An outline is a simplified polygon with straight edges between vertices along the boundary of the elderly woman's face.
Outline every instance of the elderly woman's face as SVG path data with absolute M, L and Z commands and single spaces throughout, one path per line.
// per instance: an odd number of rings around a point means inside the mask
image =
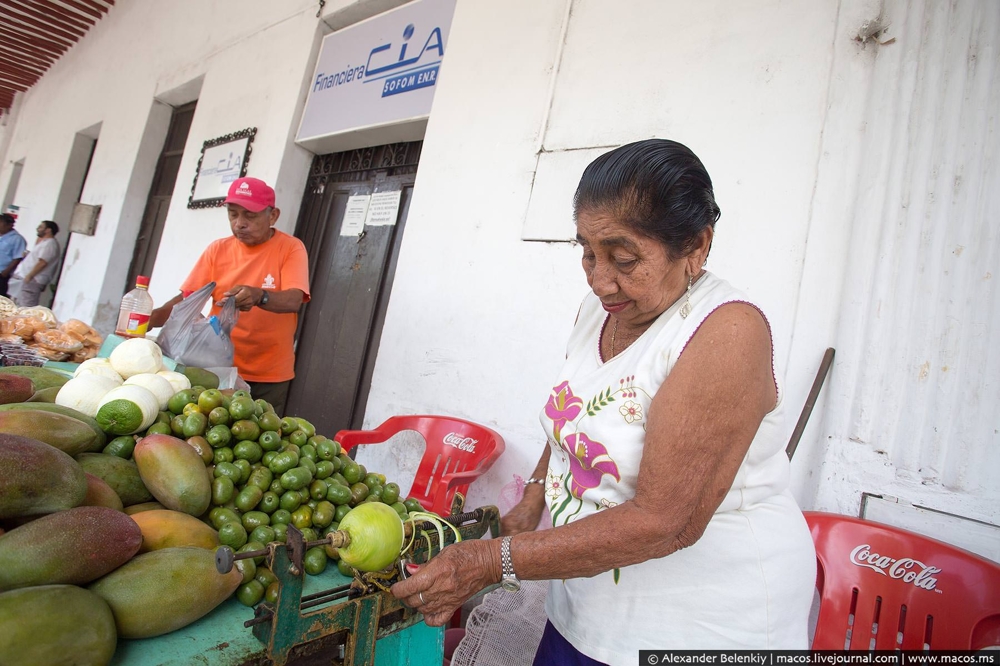
M 583 249 L 582 264 L 594 294 L 600 298 L 605 310 L 630 327 L 641 327 L 649 324 L 675 302 L 685 292 L 688 282 L 685 259 L 670 261 L 665 244 L 639 234 L 609 215 L 581 209 L 577 216 L 577 239 Z

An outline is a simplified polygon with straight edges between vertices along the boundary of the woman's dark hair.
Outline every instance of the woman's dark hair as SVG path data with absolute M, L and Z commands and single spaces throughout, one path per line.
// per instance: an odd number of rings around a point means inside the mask
M 600 156 L 586 168 L 574 196 L 574 217 L 582 211 L 602 212 L 609 215 L 640 233 L 661 242 L 667 247 L 670 258 L 676 260 L 686 255 L 692 247 L 699 233 L 707 227 L 714 227 L 721 213 L 715 201 L 711 179 L 699 158 L 687 147 L 677 142 L 663 139 L 650 139 L 625 145 Z

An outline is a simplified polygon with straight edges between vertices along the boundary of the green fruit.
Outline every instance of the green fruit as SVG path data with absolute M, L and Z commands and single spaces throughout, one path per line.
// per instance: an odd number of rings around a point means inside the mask
M 268 526 L 270 522 L 270 518 L 269 515 L 261 511 L 254 511 L 247 511 L 242 517 L 242 524 L 248 533 L 252 533 L 257 527 Z M 248 539 L 253 540 L 252 536 Z
M 200 436 L 186 438 L 186 443 L 192 447 L 199 454 L 206 465 L 212 463 L 214 460 L 214 451 L 210 446 L 205 438 Z
M 196 402 L 195 392 L 190 389 L 183 389 L 168 399 L 167 407 L 170 412 L 176 415 L 181 414 L 187 404 Z
M 146 435 L 159 434 L 171 435 L 173 432 L 172 428 L 169 423 L 155 422 L 146 430 Z
M 29 366 L 7 366 L 5 367 L 0 367 L 0 374 L 8 374 L 26 377 L 32 381 L 35 391 L 53 387 L 62 387 L 71 377 L 49 369 Z
M 265 492 L 258 504 L 257 509 L 268 514 L 272 514 L 279 510 L 280 504 L 280 496 L 276 493 L 269 490 Z
M 259 437 L 261 432 L 259 426 L 251 420 L 245 419 L 235 421 L 230 428 L 233 438 L 239 441 L 245 441 L 249 440 L 256 441 Z
M 257 525 L 251 533 L 249 537 L 250 541 L 254 541 L 266 544 L 274 541 L 275 534 L 274 529 L 267 525 Z
M 279 505 L 280 509 L 290 512 L 296 511 L 302 503 L 302 499 L 296 490 L 287 490 L 280 496 Z
M 115 619 L 107 603 L 99 596 L 76 585 L 45 585 L 16 590 L 0 594 L 0 660 L 0 664 L 20 665 L 65 664 L 69 663 L 87 666 L 109 664 L 117 646 Z
M 236 421 L 249 419 L 251 415 L 255 415 L 256 405 L 250 397 L 236 397 L 235 393 L 228 409 L 232 418 Z
M 129 459 L 132 457 L 136 441 L 135 437 L 131 435 L 126 435 L 113 438 L 104 448 L 102 452 L 109 455 L 113 455 L 125 459 Z
M 199 386 L 205 389 L 218 389 L 220 384 L 218 376 L 211 372 L 202 368 L 192 367 L 186 367 L 183 372 L 191 382 L 192 386 Z
M 249 607 L 253 607 L 263 599 L 265 590 L 262 584 L 256 580 L 250 580 L 249 582 L 242 585 L 236 590 L 236 598 L 242 604 Z
M 275 536 L 274 540 L 278 542 L 284 543 L 286 542 L 287 532 L 288 523 L 272 523 L 271 527 L 275 530 Z
M 326 553 L 322 547 L 313 547 L 306 550 L 304 557 L 304 568 L 307 574 L 314 575 L 320 575 L 326 568 L 328 561 Z
M 335 505 L 346 505 L 351 501 L 352 497 L 351 489 L 340 484 L 335 483 L 333 484 L 328 484 L 326 499 Z
M 299 428 L 288 435 L 288 438 L 291 443 L 299 447 L 303 446 L 307 443 L 308 437 L 304 431 Z
M 265 413 L 259 417 L 259 425 L 262 431 L 269 432 L 276 432 L 280 440 L 280 434 L 282 419 L 272 411 L 265 411 Z
M 227 476 L 217 476 L 212 483 L 212 503 L 216 505 L 222 505 L 232 500 L 235 493 L 235 486 L 233 480 Z
M 333 441 L 325 438 L 315 445 L 317 455 L 320 460 L 330 461 L 337 457 L 340 452 L 340 445 Z
M 40 517 L 0 536 L 0 591 L 36 585 L 67 584 L 84 585 L 112 571 L 126 562 L 138 552 L 143 540 L 140 529 L 130 516 L 111 508 L 92 506 L 80 506 Z
M 314 474 L 315 478 L 324 480 L 330 477 L 334 473 L 333 463 L 328 460 L 321 460 L 316 463 L 316 469 Z
M 236 550 L 240 548 L 246 544 L 248 537 L 246 530 L 240 522 L 231 521 L 223 524 L 218 528 L 220 543 Z
M 209 513 L 209 520 L 218 531 L 227 523 L 234 522 L 241 525 L 241 518 L 236 512 L 231 509 L 220 506 L 212 509 Z
M 277 602 L 280 590 L 280 585 L 276 582 L 266 587 L 264 599 L 267 603 L 276 604 Z
M 216 408 L 222 406 L 223 402 L 223 394 L 216 388 L 208 388 L 199 395 L 197 403 L 203 412 L 207 414 Z
M 233 565 L 241 572 L 243 585 L 254 579 L 257 571 L 257 566 L 254 558 L 246 558 L 244 559 L 236 560 Z
M 235 456 L 232 448 L 226 447 L 222 447 L 213 449 L 213 463 L 217 464 L 221 462 L 234 462 Z
M 327 495 L 328 483 L 318 479 L 311 482 L 308 488 L 310 497 L 315 500 L 324 500 Z
M 10 404 L 0 405 L 0 412 L 26 410 L 43 411 L 60 414 L 76 419 L 88 425 L 93 431 L 103 447 L 107 440 L 106 435 L 94 419 L 74 409 L 60 405 L 47 403 L 14 403 Z M 95 450 L 99 450 L 95 446 Z
M 41 410 L 11 410 L 0 412 L 0 432 L 12 435 L 27 437 L 46 443 L 72 456 L 85 452 L 100 451 L 104 445 L 89 425 L 72 417 L 63 414 Z M 142 424 L 141 417 L 135 430 Z
M 298 465 L 299 459 L 297 452 L 285 450 L 279 453 L 273 458 L 269 467 L 273 474 L 280 475 L 294 468 Z
M 259 503 L 263 496 L 263 492 L 258 486 L 247 485 L 238 493 L 235 502 L 238 509 L 244 513 L 253 510 Z
M 228 411 L 228 409 L 222 406 L 218 406 L 208 412 L 208 418 L 211 426 L 222 425 L 228 426 L 231 422 L 231 417 Z
M 286 417 L 281 419 L 281 427 L 280 431 L 283 436 L 286 436 L 299 429 L 299 425 L 295 419 L 291 417 Z
M 258 567 L 256 576 L 255 577 L 259 582 L 266 587 L 278 582 L 277 576 L 267 567 Z
M 417 500 L 413 498 L 408 498 L 403 502 L 408 512 L 412 512 L 414 511 L 421 512 L 425 511 L 423 505 Z
M 233 459 L 233 463 L 241 472 L 241 476 L 238 485 L 242 486 L 246 484 L 253 470 L 251 463 L 245 459 L 239 458 Z
M 243 579 L 241 572 L 235 568 L 227 574 L 220 574 L 216 569 L 214 551 L 200 548 L 165 548 L 136 556 L 119 568 L 90 585 L 88 589 L 102 597 L 113 610 L 119 638 L 144 638 L 161 635 L 188 625 L 205 615 L 232 595 Z M 227 523 L 226 527 L 231 525 L 242 528 L 239 524 Z
M 339 572 L 344 576 L 350 578 L 354 578 L 354 570 L 352 567 L 342 560 L 338 560 L 337 567 Z
M 279 524 L 284 524 L 286 525 L 291 522 L 291 512 L 282 508 L 278 508 L 271 515 L 271 521 L 270 525 L 273 527 Z
M 297 467 L 283 473 L 280 478 L 282 486 L 286 489 L 297 490 L 304 488 L 311 482 L 313 477 L 311 472 L 307 469 L 303 467 Z
M 387 504 L 391 505 L 397 502 L 400 494 L 400 487 L 395 483 L 390 482 L 384 485 L 381 496 L 383 502 Z
M 312 509 L 307 505 L 302 505 L 292 512 L 292 524 L 299 529 L 302 530 L 311 526 Z
M 234 454 L 237 458 L 249 461 L 251 463 L 255 463 L 260 461 L 263 455 L 263 448 L 255 441 L 247 440 L 237 442 L 233 448 Z
M 353 461 L 351 461 L 342 468 L 341 473 L 350 485 L 353 485 L 361 481 L 364 476 L 362 473 L 360 465 Z
M 208 424 L 208 418 L 204 413 L 191 411 L 185 416 L 182 429 L 184 438 L 203 435 L 206 431 Z
M 277 451 L 281 446 L 281 439 L 279 434 L 274 431 L 263 431 L 258 438 L 258 442 L 262 449 L 263 450 L 268 452 Z
M 76 457 L 77 463 L 84 471 L 100 478 L 116 492 L 125 507 L 151 501 L 154 497 L 141 478 L 138 467 L 133 460 L 126 460 L 112 455 L 101 453 L 83 453 Z M 202 470 L 201 476 L 206 476 Z
M 351 502 L 356 505 L 364 501 L 369 496 L 369 488 L 363 483 L 359 482 L 354 484 L 350 488 L 352 498 Z
M 346 503 L 341 505 L 337 505 L 334 517 L 334 522 L 340 523 L 353 507 Z
M 312 522 L 315 527 L 323 528 L 329 526 L 333 521 L 336 509 L 334 505 L 328 500 L 319 501 L 312 513 Z
M 238 552 L 242 553 L 254 551 L 261 551 L 265 549 L 265 544 L 258 542 L 248 540 L 246 544 L 237 551 Z M 252 558 L 256 565 L 260 565 L 264 564 L 265 556 L 260 555 Z

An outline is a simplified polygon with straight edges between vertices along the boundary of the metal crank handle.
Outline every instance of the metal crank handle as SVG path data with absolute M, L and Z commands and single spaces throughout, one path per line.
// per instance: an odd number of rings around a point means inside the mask
M 221 574 L 229 573 L 233 568 L 235 561 L 240 560 L 270 555 L 273 547 L 280 547 L 285 545 L 279 542 L 272 542 L 263 549 L 235 553 L 230 546 L 220 546 L 215 552 L 215 562 L 217 571 Z M 350 537 L 347 532 L 338 530 L 329 534 L 324 539 L 306 542 L 303 544 L 305 549 L 317 546 L 330 545 L 336 548 L 346 547 L 350 542 Z

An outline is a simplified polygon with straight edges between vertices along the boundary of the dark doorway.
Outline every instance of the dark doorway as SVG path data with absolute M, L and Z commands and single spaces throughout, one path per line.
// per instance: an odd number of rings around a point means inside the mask
M 138 275 L 150 276 L 154 266 L 170 203 L 185 145 L 195 110 L 196 102 L 174 108 L 164 146 L 157 163 L 149 195 L 134 249 L 132 262 L 129 269 L 126 291 L 132 288 Z
M 322 433 L 331 437 L 340 429 L 361 427 L 403 230 L 411 198 L 422 142 L 406 142 L 318 156 L 314 159 L 295 233 L 303 241 L 309 254 L 311 297 L 300 323 L 297 347 L 296 377 L 291 384 L 287 413 L 306 418 Z M 350 197 L 400 191 L 399 204 L 394 224 L 366 226 L 361 234 L 341 235 Z

